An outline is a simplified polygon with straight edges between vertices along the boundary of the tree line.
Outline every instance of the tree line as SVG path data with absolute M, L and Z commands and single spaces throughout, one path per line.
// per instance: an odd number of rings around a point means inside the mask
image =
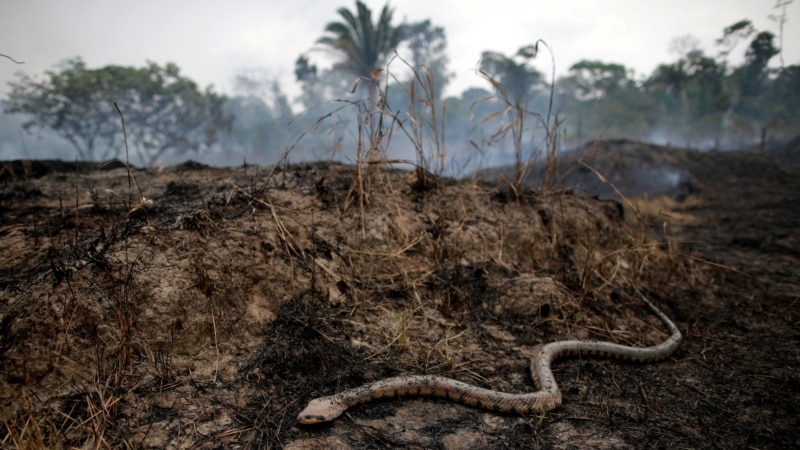
M 800 127 L 800 65 L 784 65 L 780 48 L 789 0 L 779 0 L 773 18 L 779 26 L 778 33 L 756 29 L 750 20 L 742 20 L 721 30 L 714 56 L 706 52 L 691 35 L 677 38 L 670 44 L 676 59 L 660 65 L 649 76 L 639 76 L 622 64 L 588 59 L 572 65 L 566 75 L 555 78 L 536 69 L 533 63 L 542 56 L 540 42 L 522 45 L 512 56 L 494 51 L 482 51 L 478 71 L 485 85 L 444 99 L 442 93 L 454 75 L 448 69 L 446 30 L 428 21 L 394 24 L 394 10 L 386 4 L 373 19 L 373 12 L 359 0 L 354 9 L 338 8 L 338 19 L 327 24 L 315 45 L 339 57 L 332 67 L 320 69 L 307 54 L 297 56 L 294 74 L 302 94 L 290 100 L 279 83 L 255 71 L 237 74 L 235 95 L 226 98 L 209 87 L 202 89 L 174 64 L 160 66 L 152 62 L 141 68 L 116 66 L 91 69 L 79 58 L 70 59 L 40 78 L 19 74 L 2 106 L 7 114 L 0 123 L 0 157 L 22 139 L 8 123 L 62 137 L 82 160 L 103 160 L 121 156 L 125 150 L 119 111 L 124 118 L 129 148 L 143 166 L 198 154 L 214 158 L 216 163 L 235 164 L 240 157 L 257 162 L 274 162 L 285 148 L 293 148 L 295 158 L 353 158 L 347 152 L 357 138 L 352 132 L 360 118 L 345 106 L 360 104 L 390 112 L 395 119 L 425 121 L 440 112 L 441 125 L 433 139 L 445 141 L 450 157 L 472 159 L 483 154 L 483 164 L 509 163 L 511 148 L 523 142 L 530 154 L 555 122 L 561 148 L 569 148 L 597 138 L 627 138 L 706 148 L 732 148 L 750 145 L 764 132 L 773 140 L 789 139 Z M 519 131 L 514 146 L 498 138 L 498 131 L 514 115 L 544 118 Z M 745 46 L 744 62 L 736 66 L 727 59 L 735 48 Z M 781 65 L 773 69 L 768 63 L 779 56 Z M 415 116 L 422 102 L 424 113 Z

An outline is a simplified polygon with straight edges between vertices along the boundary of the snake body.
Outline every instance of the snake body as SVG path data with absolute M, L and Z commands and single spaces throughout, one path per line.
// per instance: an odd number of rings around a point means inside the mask
M 432 397 L 441 398 L 495 412 L 526 414 L 540 413 L 553 410 L 562 404 L 562 396 L 550 366 L 556 359 L 572 356 L 608 357 L 631 362 L 655 362 L 668 358 L 680 344 L 682 337 L 681 333 L 672 321 L 640 293 L 642 299 L 667 327 L 671 334 L 666 340 L 655 346 L 637 348 L 608 342 L 570 340 L 553 342 L 542 346 L 531 360 L 531 373 L 539 391 L 521 394 L 504 393 L 479 387 L 445 377 L 422 375 L 400 376 L 385 379 L 370 383 L 329 396 L 311 400 L 307 407 L 298 415 L 297 421 L 302 424 L 312 424 L 331 421 L 348 409 L 357 405 L 385 398 L 406 397 Z

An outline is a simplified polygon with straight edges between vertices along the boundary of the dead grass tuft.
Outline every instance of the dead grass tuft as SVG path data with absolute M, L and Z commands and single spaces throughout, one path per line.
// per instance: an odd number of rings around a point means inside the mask
M 630 224 L 622 204 L 554 188 L 559 120 L 556 114 L 535 115 L 488 76 L 506 105 L 500 113 L 507 119 L 494 137 L 511 136 L 517 153 L 514 179 L 501 188 L 445 179 L 444 113 L 430 72 L 396 59 L 414 72 L 411 83 L 402 86 L 414 107 L 403 116 L 386 103 L 389 81 L 358 80 L 376 85 L 377 99 L 331 101 L 330 109 L 351 111 L 356 120 L 357 147 L 355 164 L 287 164 L 288 147 L 280 163 L 268 169 L 218 171 L 203 167 L 137 172 L 127 164 L 115 172 L 74 175 L 68 191 L 58 179 L 18 181 L 37 185 L 41 195 L 18 209 L 0 239 L 3 248 L 30 256 L 30 262 L 10 258 L 1 269 L 28 274 L 21 282 L 3 278 L 2 331 L 3 446 L 18 448 L 74 447 L 279 446 L 299 435 L 292 418 L 308 398 L 397 373 L 436 373 L 503 390 L 518 391 L 529 389 L 527 351 L 541 343 L 566 338 L 611 340 L 636 345 L 658 341 L 657 323 L 630 306 L 632 284 L 654 293 L 670 285 L 690 286 L 704 276 L 702 265 L 682 254 L 668 236 L 650 237 L 641 223 Z M 523 156 L 522 136 L 532 117 L 546 137 L 539 151 L 546 158 L 545 189 L 534 193 L 523 186 L 529 160 Z M 391 160 L 387 150 L 399 131 L 415 146 L 416 162 Z M 629 201 L 638 220 L 659 221 L 671 205 Z M 603 397 L 601 412 L 611 414 Z M 313 127 L 323 127 L 328 112 Z

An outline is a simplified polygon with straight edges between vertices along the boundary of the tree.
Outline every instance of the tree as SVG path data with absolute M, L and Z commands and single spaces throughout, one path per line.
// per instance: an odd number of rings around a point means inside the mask
M 774 134 L 783 135 L 787 139 L 795 136 L 800 128 L 800 65 L 790 65 L 778 70 L 774 79 L 769 80 L 768 87 L 763 90 L 764 102 L 769 110 L 766 115 Z
M 700 141 L 719 145 L 724 129 L 724 117 L 731 105 L 730 90 L 726 88 L 726 63 L 707 56 L 693 44 L 680 46 L 673 45 L 680 57 L 673 63 L 659 65 L 644 84 L 654 100 L 662 105 L 662 110 L 658 121 L 670 139 L 686 139 L 687 143 Z M 687 42 L 687 38 L 680 38 L 682 42 Z
M 448 58 L 446 54 L 447 42 L 444 27 L 434 26 L 429 19 L 403 26 L 402 40 L 406 42 L 411 53 L 410 63 L 415 70 L 419 71 L 424 67 L 431 71 L 436 88 L 437 101 L 441 98 L 441 94 L 453 75 L 447 70 Z
M 633 78 L 633 72 L 628 70 L 624 65 L 593 60 L 582 60 L 570 67 L 569 75 L 559 78 L 556 83 L 556 95 L 557 109 L 568 112 L 566 120 L 560 124 L 562 133 L 560 139 L 561 145 L 582 145 L 587 136 L 610 138 L 629 138 L 642 139 L 647 138 L 653 121 L 655 104 L 643 92 L 639 85 Z
M 577 89 L 577 93 L 576 97 L 589 99 L 594 98 L 600 98 L 614 93 L 622 87 L 627 81 L 627 72 L 625 66 L 619 64 L 609 63 L 604 63 L 600 61 L 582 60 L 572 66 L 569 70 L 575 78 L 575 85 Z
M 691 34 L 672 38 L 669 44 L 669 52 L 677 55 L 678 59 L 674 63 L 668 64 L 660 64 L 646 83 L 651 90 L 662 90 L 674 99 L 680 99 L 681 114 L 685 117 L 690 113 L 689 99 L 687 90 L 693 79 L 693 66 L 699 57 L 702 57 L 702 52 L 699 48 L 699 40 Z M 717 41 L 718 45 L 724 45 L 729 47 L 728 52 L 735 46 L 737 38 L 737 33 L 741 33 L 750 25 L 749 21 L 742 21 L 725 29 L 725 36 Z
M 103 101 L 101 93 L 97 90 L 95 81 L 86 76 L 87 71 L 82 60 L 78 59 L 67 62 L 67 67 L 61 73 L 47 72 L 48 81 L 38 82 L 26 75 L 20 75 L 21 81 L 9 83 L 12 89 L 4 112 L 28 114 L 32 117 L 22 125 L 28 131 L 37 128 L 50 128 L 73 145 L 82 159 L 94 160 L 99 155 L 103 160 L 112 156 L 113 135 L 118 127 L 118 116 L 116 125 L 108 118 L 113 116 L 113 105 Z M 106 144 L 100 155 L 96 154 L 101 141 Z
M 693 117 L 698 118 L 708 115 L 722 114 L 730 105 L 730 100 L 725 89 L 725 63 L 720 64 L 714 59 L 705 55 L 698 50 L 688 54 L 688 71 L 690 78 L 690 82 L 687 88 L 687 92 L 690 99 L 691 109 Z
M 358 77 L 369 78 L 373 70 L 381 67 L 386 61 L 391 51 L 400 44 L 402 33 L 402 26 L 395 27 L 391 24 L 393 11 L 387 4 L 383 8 L 377 22 L 373 24 L 370 10 L 362 1 L 356 1 L 356 14 L 344 7 L 337 10 L 338 14 L 342 17 L 343 22 L 331 22 L 326 25 L 325 32 L 330 34 L 317 39 L 317 42 L 342 55 L 343 59 L 334 65 L 334 70 Z
M 723 31 L 723 36 L 716 40 L 716 44 L 721 47 L 720 56 L 723 60 L 727 57 L 738 44 L 740 40 L 748 38 L 755 30 L 750 20 L 743 19 L 727 27 Z
M 686 89 L 691 77 L 686 68 L 686 60 L 681 59 L 671 64 L 660 64 L 655 70 L 652 76 L 648 79 L 647 84 L 651 90 L 664 90 L 670 97 L 680 99 L 681 111 L 682 114 L 688 114 L 689 108 L 689 103 Z
M 67 61 L 60 72 L 48 71 L 43 82 L 21 74 L 19 81 L 10 83 L 12 89 L 5 112 L 29 115 L 30 120 L 24 124 L 26 129 L 50 128 L 71 143 L 82 160 L 106 159 L 118 156 L 122 150 L 122 128 L 114 104 L 118 105 L 125 118 L 129 146 L 138 152 L 142 163 L 152 164 L 169 150 L 181 154 L 215 144 L 219 132 L 229 127 L 232 119 L 223 115 L 222 108 L 225 98 L 214 93 L 210 87 L 201 92 L 194 82 L 181 76 L 178 66 L 170 63 L 163 67 L 151 62 L 144 68 L 109 66 L 99 69 L 87 69 L 80 57 Z
M 766 70 L 770 59 L 780 52 L 773 44 L 774 35 L 771 32 L 765 31 L 757 34 L 746 51 L 745 56 L 745 63 L 742 69 L 742 94 L 746 96 L 755 96 L 759 94 L 765 78 L 766 78 Z
M 514 56 L 510 57 L 494 51 L 484 51 L 481 56 L 480 63 L 480 69 L 504 86 L 507 90 L 512 103 L 525 103 L 531 97 L 535 89 L 543 85 L 543 75 L 530 64 L 537 54 L 537 46 L 529 45 L 519 49 Z
M 302 92 L 300 99 L 301 103 L 307 108 L 310 108 L 321 101 L 321 96 L 319 92 L 319 79 L 316 65 L 310 63 L 306 56 L 300 55 L 295 63 L 295 72 L 296 81 L 301 84 Z
M 495 91 L 496 97 L 502 101 L 502 107 L 488 117 L 482 119 L 481 124 L 495 117 L 499 120 L 498 129 L 489 137 L 488 144 L 501 141 L 510 137 L 514 160 L 514 176 L 513 185 L 519 188 L 524 178 L 527 165 L 523 166 L 524 155 L 523 142 L 526 135 L 530 136 L 531 148 L 537 152 L 543 148 L 540 144 L 534 144 L 537 130 L 526 125 L 526 120 L 532 118 L 539 124 L 545 135 L 544 148 L 555 149 L 555 137 L 550 126 L 552 101 L 545 106 L 546 114 L 534 112 L 535 108 L 529 108 L 537 89 L 544 85 L 543 75 L 530 64 L 538 52 L 539 45 L 547 45 L 540 40 L 534 44 L 521 47 L 514 56 L 508 57 L 498 52 L 484 51 L 481 56 L 480 65 L 481 76 L 491 84 Z

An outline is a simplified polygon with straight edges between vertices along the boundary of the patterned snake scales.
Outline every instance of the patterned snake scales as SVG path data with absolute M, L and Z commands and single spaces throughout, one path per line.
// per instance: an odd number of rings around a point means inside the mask
M 302 424 L 312 424 L 331 421 L 353 406 L 384 398 L 407 397 L 437 397 L 495 412 L 526 414 L 540 413 L 555 409 L 562 404 L 562 396 L 551 369 L 552 362 L 559 358 L 571 356 L 587 356 L 610 357 L 631 362 L 654 362 L 668 358 L 679 345 L 682 338 L 680 331 L 670 319 L 636 290 L 647 305 L 667 327 L 671 334 L 665 341 L 655 346 L 639 348 L 599 341 L 584 341 L 572 340 L 552 342 L 540 347 L 535 357 L 531 359 L 531 374 L 540 390 L 532 393 L 512 394 L 490 390 L 440 376 L 398 376 L 377 381 L 333 395 L 312 400 L 298 416 L 297 421 Z

